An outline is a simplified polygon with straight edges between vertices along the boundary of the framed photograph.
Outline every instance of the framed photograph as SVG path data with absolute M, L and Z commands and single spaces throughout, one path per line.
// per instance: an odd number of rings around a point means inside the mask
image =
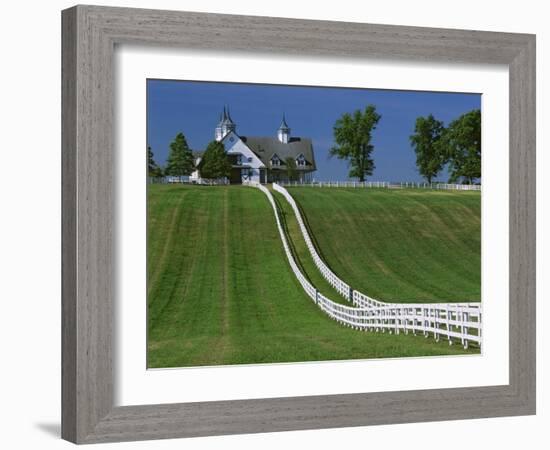
M 62 12 L 63 162 L 62 436 L 76 444 L 535 414 L 535 41 L 534 35 L 87 6 L 76 6 Z

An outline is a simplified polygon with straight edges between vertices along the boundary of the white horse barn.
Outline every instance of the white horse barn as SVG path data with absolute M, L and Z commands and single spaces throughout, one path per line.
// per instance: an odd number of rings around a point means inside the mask
M 275 137 L 241 136 L 236 133 L 236 126 L 231 117 L 228 108 L 224 107 L 220 120 L 215 129 L 215 140 L 223 143 L 232 164 L 230 183 L 238 184 L 249 181 L 268 183 L 279 181 L 285 182 L 289 181 L 289 157 L 293 162 L 295 176 L 293 181 L 304 182 L 311 182 L 316 168 L 313 148 L 311 139 L 291 136 L 291 128 L 287 125 L 284 115 Z M 191 176 L 191 181 L 200 182 L 200 171 L 195 171 Z M 200 162 L 202 152 L 197 154 L 196 165 Z

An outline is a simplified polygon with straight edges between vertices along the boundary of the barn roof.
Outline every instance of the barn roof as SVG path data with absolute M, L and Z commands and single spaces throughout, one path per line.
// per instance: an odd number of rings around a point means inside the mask
M 291 137 L 288 143 L 282 143 L 275 137 L 239 136 L 242 140 L 261 160 L 264 165 L 268 168 L 272 156 L 276 154 L 284 165 L 288 157 L 295 159 L 302 153 L 306 161 L 306 165 L 305 170 L 316 170 L 315 160 L 311 138 Z

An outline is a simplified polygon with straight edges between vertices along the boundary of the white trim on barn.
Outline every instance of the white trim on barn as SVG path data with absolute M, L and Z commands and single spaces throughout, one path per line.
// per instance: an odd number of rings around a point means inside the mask
M 239 166 L 243 166 L 241 169 L 241 182 L 262 182 L 261 175 L 261 169 L 265 169 L 265 166 L 262 162 L 256 155 L 243 141 L 235 132 L 229 132 L 222 140 L 228 155 L 236 155 L 240 160 Z

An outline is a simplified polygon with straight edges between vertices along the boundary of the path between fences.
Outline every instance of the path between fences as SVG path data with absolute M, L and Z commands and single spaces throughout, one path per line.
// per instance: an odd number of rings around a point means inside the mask
M 285 188 L 275 183 L 273 185 L 274 190 L 282 194 L 293 209 L 302 234 L 314 263 L 323 276 L 353 307 L 338 303 L 320 293 L 301 271 L 293 256 L 288 239 L 282 225 L 279 211 L 272 194 L 266 187 L 251 181 L 248 185 L 258 188 L 266 195 L 273 209 L 281 240 L 291 268 L 307 295 L 331 318 L 340 323 L 358 330 L 397 333 L 421 333 L 426 337 L 432 335 L 437 341 L 442 337 L 448 339 L 450 345 L 455 340 L 460 341 L 466 349 L 471 341 L 481 346 L 482 338 L 482 312 L 480 303 L 436 303 L 430 304 L 408 303 L 387 303 L 373 298 L 351 287 L 337 276 L 320 257 L 310 237 L 296 202 Z

